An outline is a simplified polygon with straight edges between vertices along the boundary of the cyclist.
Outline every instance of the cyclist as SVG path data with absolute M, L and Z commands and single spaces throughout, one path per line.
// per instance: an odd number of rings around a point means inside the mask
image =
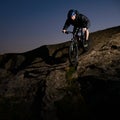
M 62 32 L 65 33 L 70 25 L 74 26 L 73 31 L 74 32 L 76 32 L 77 28 L 82 28 L 83 32 L 87 33 L 86 34 L 86 39 L 85 37 L 86 40 L 87 41 L 89 37 L 89 29 L 88 29 L 90 25 L 90 19 L 89 21 L 88 17 L 84 16 L 86 15 L 81 14 L 76 10 L 72 9 L 71 8 L 68 12 L 66 21 L 63 27 Z M 88 42 L 84 43 L 86 44 Z M 84 46 L 88 47 L 86 45 Z

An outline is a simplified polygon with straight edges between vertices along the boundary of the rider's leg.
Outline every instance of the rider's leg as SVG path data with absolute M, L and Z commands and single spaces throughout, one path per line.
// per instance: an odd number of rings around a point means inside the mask
M 90 39 L 89 38 L 89 31 L 86 27 L 86 40 Z
M 88 43 L 89 41 L 88 40 L 89 36 L 89 32 L 87 28 L 82 28 L 82 31 L 84 35 L 84 45 L 83 43 L 84 48 L 87 48 L 88 47 Z M 85 51 L 86 51 L 86 50 L 85 49 Z
M 83 33 L 85 33 L 85 39 L 88 40 L 89 36 L 89 30 L 86 28 L 81 29 L 83 30 Z

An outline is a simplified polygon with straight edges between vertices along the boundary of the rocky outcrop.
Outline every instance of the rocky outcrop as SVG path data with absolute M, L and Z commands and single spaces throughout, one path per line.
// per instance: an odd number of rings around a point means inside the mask
M 79 56 L 79 61 L 77 69 L 69 65 L 68 55 L 68 51 L 69 41 L 67 42 L 55 45 L 48 45 L 42 46 L 36 49 L 23 53 L 10 53 L 0 56 L 0 119 L 12 120 L 16 119 L 21 120 L 66 120 L 66 119 L 73 120 L 88 120 L 92 119 L 96 120 L 103 119 L 107 119 L 111 118 L 116 119 L 120 118 L 117 110 L 120 106 L 120 86 L 120 74 L 119 76 L 120 68 L 120 26 L 112 28 L 91 33 L 90 38 L 91 42 L 91 46 L 89 51 Z

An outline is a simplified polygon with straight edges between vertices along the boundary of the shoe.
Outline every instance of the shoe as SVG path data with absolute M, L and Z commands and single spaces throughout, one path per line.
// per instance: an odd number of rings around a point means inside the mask
M 87 46 L 88 48 L 88 43 L 89 42 L 85 41 L 83 46 L 86 48 Z

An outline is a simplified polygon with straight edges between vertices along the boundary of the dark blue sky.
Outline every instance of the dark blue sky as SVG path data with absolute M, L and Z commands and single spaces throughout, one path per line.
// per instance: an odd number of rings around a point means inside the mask
M 88 16 L 91 21 L 90 33 L 91 32 L 92 32 L 120 25 L 120 1 L 118 0 L 100 0 L 102 1 L 94 0 L 1 0 L 0 3 L 0 53 L 14 53 L 25 52 L 34 49 L 43 45 L 47 45 L 61 43 L 69 40 L 71 36 L 62 33 L 61 31 L 65 21 L 68 10 L 72 8 L 78 10 L 79 12 Z

